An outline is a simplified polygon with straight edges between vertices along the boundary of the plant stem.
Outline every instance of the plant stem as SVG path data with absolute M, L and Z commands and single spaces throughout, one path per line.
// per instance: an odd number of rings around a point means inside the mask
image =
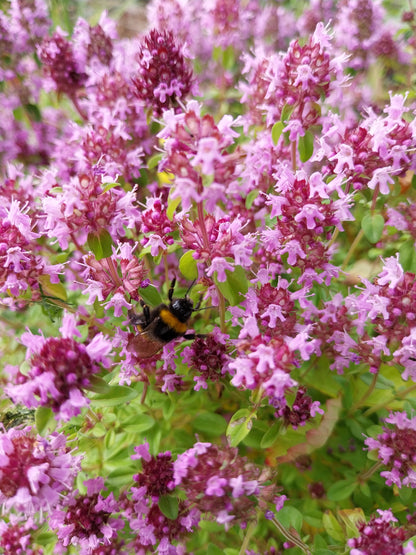
M 364 394 L 351 408 L 348 413 L 349 417 L 353 415 L 356 409 L 360 407 L 372 393 L 376 385 L 378 377 L 378 373 L 377 373 L 373 375 L 373 378 L 371 383 L 367 390 Z
M 70 96 L 74 106 L 81 117 L 84 121 L 88 121 L 88 119 L 87 115 L 81 107 L 75 94 Z
M 225 314 L 226 309 L 225 304 L 225 299 L 218 287 L 217 285 L 216 287 L 217 293 L 219 300 L 219 308 L 220 324 L 220 328 L 222 333 L 226 333 L 227 329 L 226 327 Z
M 165 282 L 167 283 L 169 282 L 169 278 L 168 267 L 167 255 L 166 250 L 163 254 L 164 265 L 165 273 Z
M 364 416 L 368 416 L 379 410 L 387 407 L 389 403 L 397 399 L 402 399 L 404 398 L 410 393 L 416 389 L 416 384 L 413 384 L 413 385 L 405 389 L 400 391 L 396 394 L 391 396 L 391 398 L 381 403 L 370 408 L 366 411 L 364 412 Z
M 254 522 L 251 522 L 246 531 L 243 542 L 240 549 L 239 554 L 240 555 L 245 555 L 249 542 L 254 532 L 255 528 L 257 524 L 257 521 L 252 521 Z
M 112 257 L 109 257 L 104 260 L 107 262 L 107 266 L 109 270 L 111 278 L 116 286 L 121 286 L 122 282 L 118 274 L 117 268 L 114 261 Z
M 271 521 L 277 528 L 282 535 L 290 542 L 294 544 L 300 548 L 306 555 L 311 555 L 311 551 L 309 549 L 308 545 L 301 541 L 297 534 L 296 535 L 286 529 L 277 519 L 273 518 Z
M 376 472 L 380 469 L 383 465 L 382 461 L 377 461 L 371 468 L 359 475 L 358 480 L 361 484 L 365 482 Z
M 343 264 L 342 265 L 341 270 L 345 269 L 355 250 L 355 249 L 362 238 L 364 234 L 363 230 L 361 229 L 355 238 L 346 256 Z
M 297 145 L 296 141 L 293 141 L 291 144 L 291 153 L 292 169 L 295 173 L 297 169 L 297 160 L 296 149 Z

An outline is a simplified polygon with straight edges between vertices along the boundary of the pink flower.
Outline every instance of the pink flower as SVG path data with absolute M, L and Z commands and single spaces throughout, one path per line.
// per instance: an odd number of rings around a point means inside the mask
M 109 367 L 110 362 L 108 356 L 112 349 L 112 343 L 99 332 L 87 345 L 77 342 L 73 339 L 68 337 L 46 339 L 41 336 L 26 335 L 29 347 L 27 354 L 31 367 L 28 373 L 24 374 L 19 371 L 13 372 L 13 383 L 6 387 L 7 393 L 14 401 L 30 407 L 46 406 L 51 408 L 62 420 L 68 420 L 72 417 L 78 415 L 83 407 L 87 406 L 89 402 L 83 392 L 90 383 L 92 376 L 100 370 L 99 364 Z
M 80 456 L 73 456 L 69 453 L 65 443 L 66 439 L 64 435 L 53 434 L 47 439 L 35 435 L 30 426 L 23 429 L 13 428 L 0 434 L 0 501 L 4 508 L 9 511 L 13 509 L 27 515 L 33 514 L 39 511 L 51 509 L 59 503 L 61 494 L 69 490 L 76 475 L 79 471 Z
M 375 439 L 371 438 L 367 438 L 365 442 L 369 450 L 377 450 L 379 458 L 388 469 L 379 474 L 384 477 L 388 486 L 394 484 L 400 487 L 409 487 L 416 488 L 416 475 L 414 468 L 416 461 L 416 417 L 409 419 L 405 413 L 396 412 L 391 414 L 384 421 L 392 426 L 384 427 L 384 432 Z
M 178 99 L 182 99 L 194 90 L 192 71 L 185 61 L 184 49 L 175 39 L 171 31 L 160 31 L 153 29 L 143 38 L 140 44 L 138 57 L 139 69 L 137 74 L 132 80 L 135 87 L 135 95 L 152 107 L 159 116 L 163 110 L 176 105 Z

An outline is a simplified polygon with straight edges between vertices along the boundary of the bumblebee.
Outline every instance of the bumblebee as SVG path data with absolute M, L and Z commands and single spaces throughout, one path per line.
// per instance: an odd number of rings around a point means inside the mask
M 188 296 L 192 284 L 183 298 L 174 298 L 173 295 L 176 282 L 176 277 L 171 282 L 170 288 L 168 293 L 169 305 L 161 304 L 152 310 L 142 301 L 142 314 L 138 315 L 131 311 L 129 311 L 130 322 L 139 332 L 128 341 L 127 350 L 133 353 L 140 359 L 144 359 L 152 357 L 168 343 L 173 340 L 180 337 L 187 339 L 194 339 L 202 336 L 194 333 L 187 333 L 188 326 L 187 325 L 192 313 L 199 310 L 200 302 L 194 307 L 193 302 Z

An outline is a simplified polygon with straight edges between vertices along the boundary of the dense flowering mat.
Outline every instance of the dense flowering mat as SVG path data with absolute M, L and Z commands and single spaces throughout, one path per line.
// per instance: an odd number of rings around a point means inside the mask
M 6 554 L 147 554 L 242 555 L 313 554 L 392 555 L 416 552 L 411 539 L 416 530 L 416 280 L 416 241 L 415 13 L 368 0 L 294 2 L 151 0 L 142 31 L 126 39 L 106 13 L 95 23 L 49 14 L 43 0 L 13 0 L 3 3 L 0 15 L 0 303 L 1 307 L 0 552 Z

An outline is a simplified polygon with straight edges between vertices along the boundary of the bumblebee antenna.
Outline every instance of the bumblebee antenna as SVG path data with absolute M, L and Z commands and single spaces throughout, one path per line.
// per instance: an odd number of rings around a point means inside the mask
M 194 285 L 197 280 L 195 278 L 190 285 L 185 295 L 185 298 L 189 296 L 188 295 Z
M 210 306 L 206 306 L 208 307 L 204 307 L 202 308 L 196 307 L 192 309 L 193 312 L 198 311 L 200 311 L 210 309 L 214 307 Z

